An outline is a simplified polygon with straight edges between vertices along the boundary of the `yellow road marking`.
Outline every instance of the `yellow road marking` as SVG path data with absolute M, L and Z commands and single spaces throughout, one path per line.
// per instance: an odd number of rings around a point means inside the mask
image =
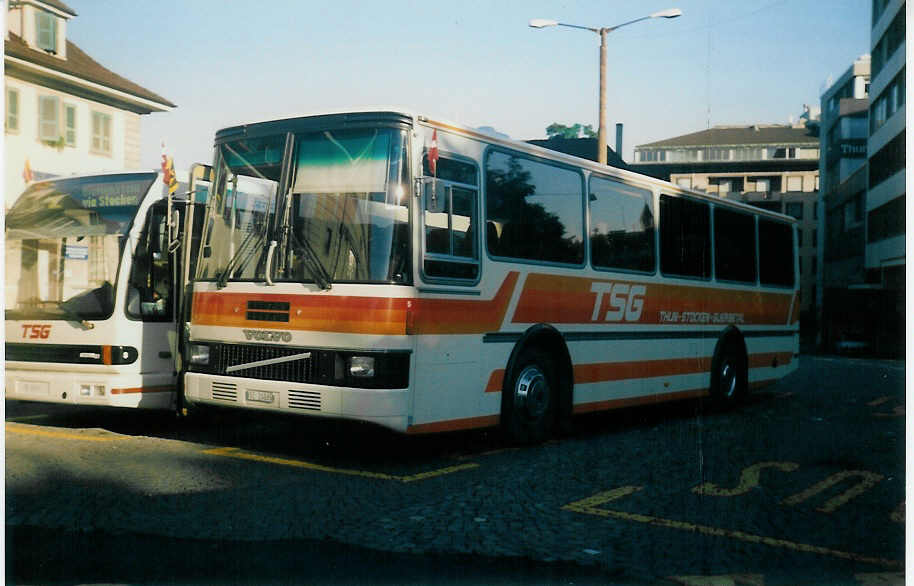
M 598 506 L 641 490 L 644 487 L 625 486 L 620 488 L 600 493 L 564 506 L 563 510 L 609 518 L 613 518 L 666 528 L 675 529 L 712 536 L 721 537 L 806 553 L 811 553 L 891 568 L 903 567 L 902 561 L 879 558 L 817 546 L 738 531 L 641 514 L 605 509 Z
M 759 574 L 731 574 L 729 575 L 701 576 L 670 576 L 665 579 L 687 586 L 764 586 L 764 576 Z
M 279 465 L 316 471 L 337 474 L 401 482 L 406 483 L 420 481 L 478 467 L 478 463 L 466 463 L 411 475 L 405 475 L 401 476 L 360 470 L 337 468 L 304 461 L 253 454 L 234 447 L 223 447 L 204 451 L 205 454 Z
M 804 491 L 784 500 L 782 504 L 791 505 L 796 505 L 847 479 L 856 477 L 861 478 L 860 482 L 841 494 L 827 501 L 818 511 L 829 513 L 834 511 L 872 487 L 884 478 L 882 475 L 866 471 L 845 471 L 833 475 Z
M 748 467 L 742 471 L 739 484 L 734 489 L 727 489 L 721 488 L 712 483 L 705 483 L 692 489 L 692 493 L 714 496 L 730 497 L 744 495 L 759 486 L 760 476 L 761 470 L 767 468 L 774 468 L 784 472 L 792 472 L 799 468 L 798 464 L 790 462 L 761 462 Z
M 867 402 L 867 406 L 874 407 L 882 404 L 888 401 L 893 397 L 890 396 L 885 396 L 878 398 L 868 403 Z
M 93 436 L 67 432 L 55 431 L 18 424 L 16 423 L 6 422 L 6 431 L 22 435 L 28 435 L 61 439 L 75 440 L 95 442 L 106 442 L 122 440 L 127 438 L 116 436 Z
M 12 417 L 7 419 L 6 422 L 21 422 L 25 421 L 41 419 L 45 419 L 50 416 L 47 414 L 37 414 L 35 415 L 26 416 Z

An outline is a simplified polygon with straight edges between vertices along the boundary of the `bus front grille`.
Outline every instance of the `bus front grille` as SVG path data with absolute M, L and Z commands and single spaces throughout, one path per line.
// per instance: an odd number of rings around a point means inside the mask
M 288 392 L 288 404 L 290 408 L 296 409 L 317 411 L 321 411 L 321 393 L 313 391 L 302 391 L 289 389 Z
M 276 381 L 307 383 L 313 382 L 313 360 L 306 349 L 258 345 L 234 344 L 220 344 L 217 349 L 214 365 L 217 374 Z M 269 364 L 256 364 L 275 360 L 280 360 Z M 226 370 L 232 368 L 231 372 Z

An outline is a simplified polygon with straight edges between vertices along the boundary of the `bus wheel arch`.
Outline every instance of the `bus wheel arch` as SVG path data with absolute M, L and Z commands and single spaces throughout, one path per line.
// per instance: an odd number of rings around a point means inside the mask
M 554 327 L 544 324 L 537 324 L 526 331 L 514 346 L 506 368 L 502 391 L 501 427 L 508 439 L 517 443 L 536 443 L 544 440 L 557 428 L 564 433 L 570 432 L 573 396 L 573 372 L 569 353 L 563 337 Z
M 710 392 L 712 401 L 719 407 L 728 407 L 739 403 L 746 395 L 748 391 L 748 354 L 743 334 L 734 326 L 730 326 L 723 331 L 716 344 L 711 364 L 710 381 Z

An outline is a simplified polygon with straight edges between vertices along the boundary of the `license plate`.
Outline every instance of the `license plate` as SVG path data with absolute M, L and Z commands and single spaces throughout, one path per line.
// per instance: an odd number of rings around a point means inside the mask
M 17 391 L 24 394 L 43 395 L 49 395 L 49 382 L 29 381 L 17 381 L 16 388 Z
M 274 403 L 275 395 L 273 392 L 257 390 L 246 390 L 246 400 L 250 402 L 254 402 L 270 404 Z

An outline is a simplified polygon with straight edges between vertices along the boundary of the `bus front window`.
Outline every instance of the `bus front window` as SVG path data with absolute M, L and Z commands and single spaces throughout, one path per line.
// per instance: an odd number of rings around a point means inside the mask
M 277 280 L 316 283 L 325 289 L 335 282 L 382 283 L 406 284 L 410 282 L 409 185 L 407 134 L 402 130 L 370 128 L 318 132 L 299 136 L 295 149 L 294 178 L 286 221 L 288 237 L 277 265 Z
M 30 186 L 15 203 L 6 218 L 5 276 L 6 319 L 63 319 L 70 320 L 105 319 L 112 314 L 114 306 L 114 287 L 126 237 L 140 204 L 156 177 L 156 173 L 134 173 L 46 181 Z
M 242 139 L 218 145 L 208 218 L 204 236 L 197 276 L 201 280 L 217 281 L 222 284 L 231 280 L 262 280 L 270 228 L 275 206 L 276 189 L 278 184 L 285 139 L 285 134 L 266 138 Z

